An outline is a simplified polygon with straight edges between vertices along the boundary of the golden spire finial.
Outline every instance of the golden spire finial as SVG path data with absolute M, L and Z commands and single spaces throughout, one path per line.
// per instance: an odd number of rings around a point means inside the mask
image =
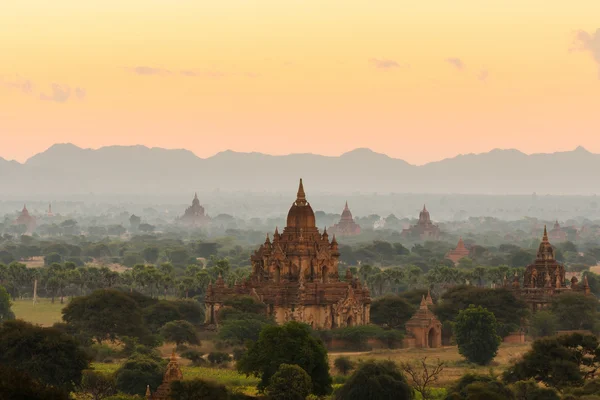
M 541 239 L 545 242 L 548 242 L 548 239 L 547 228 L 545 224 L 544 229 L 543 239 Z
M 306 202 L 306 198 L 305 191 L 304 191 L 302 178 L 300 178 L 299 186 L 297 194 L 297 198 L 296 202 L 300 204 L 305 204 Z

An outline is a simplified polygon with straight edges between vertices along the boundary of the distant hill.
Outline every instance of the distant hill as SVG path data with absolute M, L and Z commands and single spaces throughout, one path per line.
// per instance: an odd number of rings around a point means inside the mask
M 493 150 L 487 153 L 462 155 L 421 166 L 417 166 L 365 149 L 357 149 L 337 157 L 331 157 L 311 154 L 294 154 L 282 156 L 225 151 L 203 160 L 187 150 L 171 150 L 141 146 L 110 146 L 94 150 L 80 148 L 72 144 L 56 144 L 22 164 L 0 158 L 0 192 L 21 195 L 101 194 L 106 195 L 184 193 L 200 189 L 204 191 L 220 190 L 224 191 L 287 192 L 294 190 L 300 177 L 305 179 L 307 191 L 315 193 L 448 193 L 477 194 L 587 194 L 600 193 L 600 180 L 596 177 L 600 167 L 600 156 L 579 147 L 573 151 L 527 155 L 516 150 Z

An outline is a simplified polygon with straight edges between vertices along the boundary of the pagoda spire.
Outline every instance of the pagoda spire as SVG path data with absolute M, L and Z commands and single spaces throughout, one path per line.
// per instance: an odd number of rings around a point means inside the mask
M 349 210 L 348 203 L 346 200 L 345 205 L 344 211 Z
M 542 241 L 544 242 L 548 242 L 549 241 L 548 237 L 547 228 L 545 224 L 544 228 L 544 232 Z
M 300 178 L 299 185 L 296 202 L 299 205 L 304 205 L 307 203 L 306 198 L 305 192 L 304 190 L 302 178 Z

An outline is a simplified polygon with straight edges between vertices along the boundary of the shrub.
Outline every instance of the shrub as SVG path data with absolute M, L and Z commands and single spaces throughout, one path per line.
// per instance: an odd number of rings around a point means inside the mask
M 312 387 L 311 377 L 302 368 L 297 365 L 281 364 L 275 374 L 271 377 L 270 382 L 267 388 L 267 392 L 270 398 L 274 400 L 304 400 L 311 391 Z
M 216 365 L 217 365 L 229 362 L 233 359 L 232 358 L 228 353 L 224 352 L 212 352 L 208 354 L 208 360 L 211 364 Z
M 335 359 L 334 364 L 335 367 L 338 372 L 345 376 L 346 375 L 354 368 L 354 362 L 353 362 L 347 357 L 343 356 Z
M 191 361 L 193 366 L 198 366 L 202 365 L 206 362 L 204 358 L 203 357 L 204 354 L 201 352 L 193 349 L 189 349 L 182 353 L 181 352 L 181 357 L 185 358 Z

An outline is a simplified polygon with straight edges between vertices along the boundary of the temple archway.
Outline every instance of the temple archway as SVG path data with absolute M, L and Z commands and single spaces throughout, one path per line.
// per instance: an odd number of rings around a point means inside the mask
M 354 325 L 354 320 L 352 315 L 351 315 L 347 317 L 346 326 L 349 327 L 350 327 Z
M 434 348 L 438 347 L 437 344 L 437 339 L 438 331 L 437 333 L 435 327 L 433 327 L 429 330 L 428 335 L 428 348 Z
M 321 277 L 322 283 L 327 283 L 328 281 L 328 268 L 327 266 L 323 266 L 321 272 Z

